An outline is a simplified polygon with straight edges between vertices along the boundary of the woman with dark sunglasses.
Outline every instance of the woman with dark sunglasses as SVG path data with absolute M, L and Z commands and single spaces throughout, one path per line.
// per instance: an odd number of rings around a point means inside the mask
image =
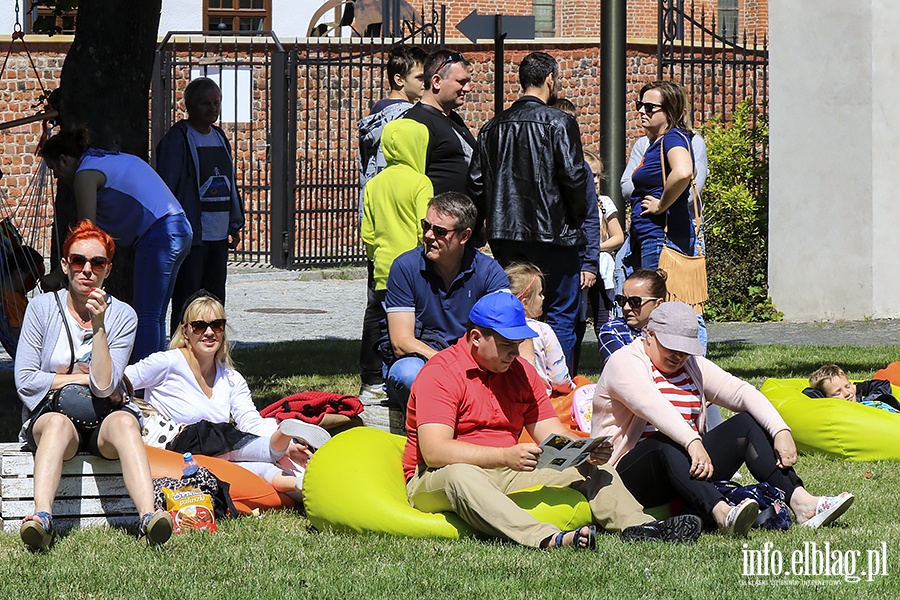
M 306 462 L 313 451 L 330 439 L 330 434 L 320 427 L 289 418 L 279 425 L 272 419 L 263 419 L 255 407 L 245 379 L 234 369 L 226 336 L 226 317 L 224 308 L 219 300 L 207 294 L 194 298 L 184 310 L 180 326 L 175 331 L 168 351 L 155 353 L 125 370 L 135 389 L 144 389 L 146 402 L 179 432 L 173 439 L 161 439 L 156 435 L 147 435 L 145 441 L 150 445 L 222 458 L 239 464 L 269 482 L 278 491 L 287 492 L 298 500 Z
M 634 170 L 631 177 L 634 188 L 631 194 L 632 220 L 630 234 L 632 261 L 636 266 L 652 270 L 657 268 L 662 247 L 666 243 L 688 256 L 695 255 L 695 237 L 692 217 L 688 203 L 691 179 L 695 171 L 692 140 L 693 133 L 687 123 L 686 97 L 683 88 L 675 82 L 657 81 L 646 85 L 641 89 L 636 109 L 650 143 L 641 162 Z
M 659 270 L 637 269 L 624 281 L 623 294 L 616 295 L 615 302 L 622 309 L 623 317 L 610 320 L 599 328 L 598 342 L 601 358 L 605 364 L 613 353 L 627 345 L 640 336 L 642 329 L 647 325 L 651 311 L 667 298 L 666 271 Z
M 48 547 L 53 539 L 52 509 L 64 461 L 70 459 L 80 450 L 111 460 L 120 460 L 125 485 L 140 515 L 140 531 L 152 545 L 164 543 L 172 533 L 172 519 L 166 511 L 154 511 L 153 487 L 148 460 L 141 437 L 141 413 L 138 407 L 119 391 L 124 371 L 134 343 L 137 318 L 134 309 L 104 292 L 103 285 L 110 272 L 115 245 L 111 237 L 89 221 L 81 221 L 72 229 L 62 246 L 61 268 L 68 281 L 68 289 L 41 294 L 32 299 L 26 311 L 16 353 L 15 372 L 16 387 L 23 404 L 24 424 L 19 437 L 34 453 L 34 513 L 23 520 L 20 530 L 22 541 L 34 550 Z M 51 408 L 51 394 L 68 384 L 88 385 L 94 398 L 108 398 L 114 408 L 95 428 L 85 427 Z

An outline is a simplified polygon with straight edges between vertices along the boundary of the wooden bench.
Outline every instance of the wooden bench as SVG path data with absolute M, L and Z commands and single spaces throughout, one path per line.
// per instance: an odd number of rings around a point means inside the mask
M 99 525 L 104 524 L 137 526 L 136 508 L 128 494 L 123 480 L 120 462 L 107 460 L 85 453 L 79 453 L 73 459 L 64 462 L 60 485 L 53 505 L 54 527 L 61 532 L 76 526 Z M 34 511 L 34 457 L 19 443 L 0 443 L 0 517 L 5 531 L 18 531 L 23 518 Z

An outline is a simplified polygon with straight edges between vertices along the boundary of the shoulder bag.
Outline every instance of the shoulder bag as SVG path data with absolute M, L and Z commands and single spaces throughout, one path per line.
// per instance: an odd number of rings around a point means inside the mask
M 696 241 L 695 256 L 688 256 L 669 246 L 667 237 L 668 225 L 668 210 L 666 216 L 666 224 L 664 228 L 664 241 L 659 260 L 659 268 L 667 272 L 667 301 L 679 301 L 690 305 L 698 315 L 703 313 L 703 305 L 708 299 L 708 292 L 706 258 L 700 240 L 700 223 L 702 223 L 702 203 L 698 203 L 699 193 L 692 172 L 691 185 L 695 217 L 694 222 Z M 666 181 L 665 160 L 663 140 L 660 140 L 660 161 L 664 190 Z
M 76 428 L 84 432 L 89 432 L 99 427 L 103 419 L 116 409 L 116 404 L 107 398 L 101 398 L 94 395 L 89 386 L 81 384 L 67 384 L 51 393 L 50 400 L 50 410 L 64 414 L 72 421 Z M 56 292 L 53 293 L 57 302 L 70 345 L 70 363 L 67 374 L 72 374 L 74 366 L 74 343 L 63 306 Z

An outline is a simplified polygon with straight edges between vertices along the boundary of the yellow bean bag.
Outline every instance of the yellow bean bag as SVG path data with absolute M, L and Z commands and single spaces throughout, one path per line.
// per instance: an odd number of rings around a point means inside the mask
M 373 428 L 359 427 L 340 433 L 312 455 L 303 480 L 304 503 L 307 516 L 317 529 L 344 532 L 378 532 L 422 538 L 456 538 L 475 535 L 474 531 L 454 513 L 424 513 L 409 505 L 401 461 L 406 438 Z M 539 486 L 509 494 L 516 503 L 540 521 L 555 524 L 561 531 L 592 523 L 590 508 L 584 496 L 569 488 Z
M 801 452 L 823 454 L 858 461 L 900 459 L 900 415 L 852 402 L 829 398 L 809 398 L 801 392 L 809 383 L 804 379 L 768 379 L 762 384 L 761 391 L 773 404 L 791 428 L 793 437 Z M 900 398 L 900 388 L 894 385 L 894 395 Z

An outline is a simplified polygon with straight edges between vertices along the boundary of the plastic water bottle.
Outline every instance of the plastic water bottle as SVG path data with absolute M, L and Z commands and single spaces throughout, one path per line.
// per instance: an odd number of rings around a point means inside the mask
M 199 469 L 199 465 L 195 460 L 191 452 L 185 452 L 183 456 L 184 457 L 183 470 L 183 474 L 186 478 L 195 474 L 196 474 Z

